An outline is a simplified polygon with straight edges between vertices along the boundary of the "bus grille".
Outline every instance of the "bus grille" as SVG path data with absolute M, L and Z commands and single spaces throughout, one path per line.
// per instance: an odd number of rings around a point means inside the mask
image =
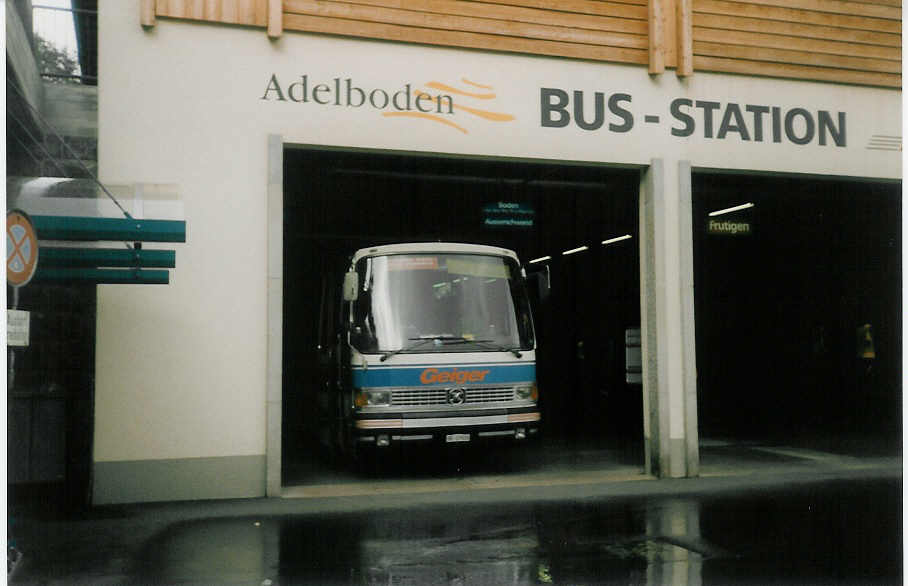
M 492 388 L 479 388 L 475 389 L 468 389 L 466 403 L 488 403 L 510 401 L 514 399 L 514 390 L 511 388 L 496 389 Z
M 414 406 L 447 405 L 447 389 L 399 389 L 393 391 L 391 404 L 397 406 Z M 514 400 L 514 388 L 508 387 L 504 388 L 468 388 L 465 403 L 470 404 L 492 403 L 505 402 Z

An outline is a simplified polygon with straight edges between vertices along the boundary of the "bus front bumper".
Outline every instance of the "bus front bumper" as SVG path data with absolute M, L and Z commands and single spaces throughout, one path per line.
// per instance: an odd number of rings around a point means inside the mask
M 507 438 L 522 439 L 537 434 L 542 419 L 537 407 L 523 408 L 486 410 L 468 412 L 456 411 L 365 414 L 358 414 L 353 422 L 354 437 L 359 442 L 372 443 L 381 446 L 393 441 L 430 441 L 461 442 L 491 438 Z

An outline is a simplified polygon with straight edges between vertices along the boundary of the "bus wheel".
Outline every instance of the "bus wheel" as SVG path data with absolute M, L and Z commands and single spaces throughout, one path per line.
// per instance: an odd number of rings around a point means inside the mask
M 370 477 L 377 475 L 381 468 L 380 463 L 383 460 L 381 450 L 375 447 L 377 446 L 358 444 L 352 452 L 354 465 L 356 472 Z

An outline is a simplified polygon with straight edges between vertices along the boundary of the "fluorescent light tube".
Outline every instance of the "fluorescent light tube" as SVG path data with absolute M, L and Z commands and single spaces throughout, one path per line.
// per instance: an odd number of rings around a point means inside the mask
M 747 203 L 724 209 L 714 211 L 709 213 L 708 216 L 712 217 L 733 212 L 742 210 L 754 207 L 755 203 Z
M 562 255 L 568 255 L 583 251 L 588 250 L 588 246 L 581 246 L 576 248 L 562 252 Z
M 631 234 L 625 234 L 625 235 L 605 240 L 600 243 L 603 245 L 607 245 L 632 238 Z

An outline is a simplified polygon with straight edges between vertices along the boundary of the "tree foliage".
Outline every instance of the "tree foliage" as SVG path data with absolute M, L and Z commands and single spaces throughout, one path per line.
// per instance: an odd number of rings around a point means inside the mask
M 55 76 L 77 76 L 81 74 L 81 69 L 79 64 L 71 55 L 40 36 L 35 36 L 40 71 L 42 75 Z M 52 80 L 61 81 L 67 81 L 67 77 L 51 77 Z

